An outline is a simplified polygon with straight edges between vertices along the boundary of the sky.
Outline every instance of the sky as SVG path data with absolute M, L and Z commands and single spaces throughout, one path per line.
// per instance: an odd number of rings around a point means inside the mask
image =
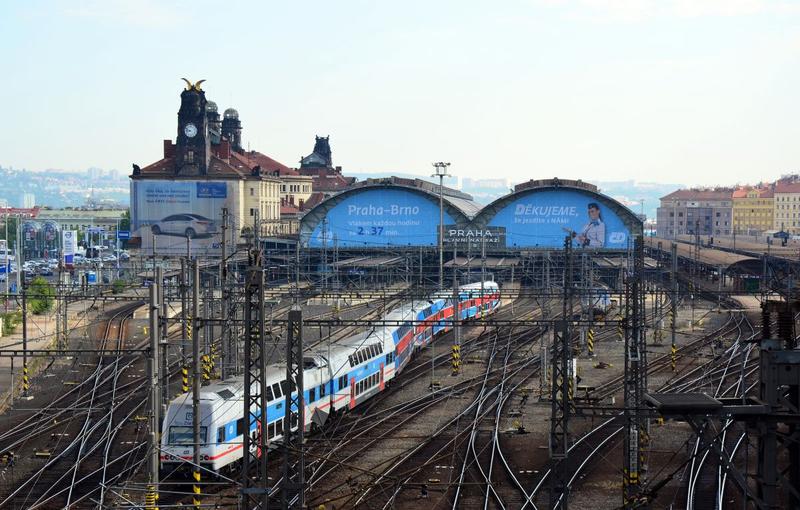
M 628 180 L 705 185 L 757 182 L 800 170 L 800 0 L 504 0 L 499 2 L 458 0 L 255 2 L 166 1 L 144 0 L 40 1 L 0 3 L 0 57 L 5 64 L 0 89 L 6 111 L 0 127 L 0 165 L 37 170 L 55 168 L 74 170 L 94 166 L 129 171 L 133 162 L 143 166 L 161 158 L 162 140 L 176 137 L 181 78 L 203 80 L 208 99 L 239 110 L 245 144 L 292 166 L 313 148 L 314 135 L 330 135 L 335 164 L 354 172 L 430 173 L 432 161 L 449 161 L 451 173 L 474 178 L 508 177 L 512 182 L 556 176 L 594 181 Z

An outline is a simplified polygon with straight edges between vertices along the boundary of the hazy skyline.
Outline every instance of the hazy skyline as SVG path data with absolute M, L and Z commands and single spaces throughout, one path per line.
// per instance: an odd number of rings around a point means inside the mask
M 430 173 L 431 161 L 451 161 L 454 174 L 475 178 L 507 177 L 513 182 L 557 176 L 593 182 L 623 180 L 710 185 L 758 182 L 798 170 L 799 106 L 795 98 L 800 78 L 800 2 L 756 0 L 541 0 L 493 2 L 360 2 L 252 3 L 172 2 L 108 0 L 104 1 L 4 3 L 0 8 L 1 52 L 7 72 L 1 83 L 7 118 L 0 128 L 0 164 L 17 168 L 84 169 L 93 166 L 130 171 L 131 162 L 144 166 L 161 158 L 161 139 L 175 138 L 181 78 L 204 79 L 207 96 L 223 109 L 234 106 L 241 114 L 244 143 L 292 166 L 312 149 L 315 134 L 330 135 L 335 163 L 352 172 Z

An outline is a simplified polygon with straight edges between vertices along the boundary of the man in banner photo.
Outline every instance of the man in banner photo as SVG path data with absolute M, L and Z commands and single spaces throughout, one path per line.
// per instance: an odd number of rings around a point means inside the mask
M 600 209 L 597 203 L 592 202 L 588 204 L 588 210 L 589 222 L 585 225 L 580 234 L 568 228 L 563 229 L 575 237 L 582 247 L 597 248 L 603 248 L 605 240 L 605 225 L 602 219 Z

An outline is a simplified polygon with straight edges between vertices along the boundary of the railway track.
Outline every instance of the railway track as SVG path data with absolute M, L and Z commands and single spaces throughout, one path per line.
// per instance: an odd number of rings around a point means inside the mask
M 114 475 L 109 469 L 108 459 L 119 428 L 139 408 L 135 404 L 131 406 L 129 397 L 137 391 L 136 383 L 121 383 L 121 376 L 133 366 L 134 358 L 123 355 L 125 324 L 140 303 L 134 303 L 121 308 L 108 320 L 99 345 L 100 349 L 117 351 L 115 355 L 100 357 L 81 382 L 0 436 L 0 451 L 15 451 L 17 458 L 43 459 L 43 463 L 35 460 L 23 463 L 29 470 L 22 476 L 18 476 L 16 485 L 0 502 L 0 507 L 19 508 L 47 508 L 60 505 L 69 506 L 98 491 L 98 483 Z M 101 457 L 95 454 L 99 449 L 105 454 Z M 85 473 L 96 473 L 87 479 Z M 101 499 L 103 490 L 99 489 Z
M 756 333 L 746 316 L 738 312 L 730 315 L 726 322 L 714 331 L 695 340 L 679 348 L 679 367 L 674 376 L 667 380 L 657 391 L 696 391 L 716 385 L 726 393 L 735 388 L 754 373 L 752 368 L 745 368 L 736 373 L 732 370 L 740 366 L 732 357 L 739 356 L 744 342 Z M 622 412 L 604 421 L 584 434 L 575 441 L 569 451 L 570 458 L 582 459 L 579 463 L 571 463 L 568 485 L 571 490 L 578 486 L 584 473 L 592 467 L 597 459 L 604 458 L 607 452 L 620 446 L 622 427 Z M 718 356 L 705 361 L 697 365 L 697 359 L 689 356 L 694 352 L 717 341 L 720 337 L 734 335 L 732 345 Z M 547 469 L 533 490 L 533 495 L 538 497 L 539 507 L 546 508 L 542 494 L 547 486 L 546 482 L 552 472 Z M 649 366 L 651 374 L 671 368 L 667 354 L 655 359 Z M 602 395 L 611 395 L 621 390 L 621 379 L 617 378 L 604 387 Z M 538 508 L 532 502 L 528 508 Z M 734 382 L 727 382 L 731 377 L 735 378 Z M 713 508 L 701 505 L 696 508 Z M 613 385 L 617 385 L 616 392 Z

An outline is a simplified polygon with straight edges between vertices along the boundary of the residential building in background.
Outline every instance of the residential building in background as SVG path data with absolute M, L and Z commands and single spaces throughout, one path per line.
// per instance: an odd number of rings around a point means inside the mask
M 103 233 L 114 236 L 118 226 L 127 212 L 127 209 L 86 209 L 74 208 L 58 209 L 40 208 L 36 216 L 36 220 L 43 223 L 50 222 L 57 224 L 60 230 L 74 230 L 82 233 L 91 229 L 100 229 Z
M 733 210 L 733 223 L 734 233 L 752 235 L 756 235 L 773 229 L 774 219 L 774 193 L 772 185 L 760 185 L 758 186 L 744 186 L 735 190 L 732 196 Z
M 657 210 L 657 233 L 659 237 L 671 238 L 687 234 L 710 235 L 731 235 L 733 230 L 732 221 L 732 204 L 733 188 L 718 187 L 711 189 L 680 189 L 660 198 L 660 206 Z
M 36 204 L 35 195 L 32 193 L 23 193 L 22 202 L 22 207 L 26 209 L 30 209 L 34 208 Z
M 774 216 L 773 229 L 787 232 L 791 234 L 796 234 L 800 233 L 800 179 L 795 175 L 780 179 L 775 185 L 774 192 Z

